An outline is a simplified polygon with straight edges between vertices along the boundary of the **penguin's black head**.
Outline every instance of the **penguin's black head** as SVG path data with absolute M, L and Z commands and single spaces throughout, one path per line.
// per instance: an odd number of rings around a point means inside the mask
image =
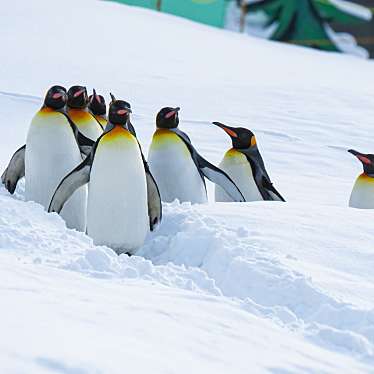
M 105 115 L 106 113 L 106 105 L 104 97 L 101 95 L 97 95 L 97 94 L 94 88 L 93 90 L 93 94 L 89 96 L 89 110 L 95 115 Z
M 238 149 L 247 149 L 253 147 L 257 147 L 256 139 L 253 133 L 249 130 L 245 128 L 237 127 L 233 127 L 227 126 L 219 122 L 213 122 L 213 124 L 223 129 L 230 137 L 232 141 L 233 148 Z
M 51 108 L 56 110 L 61 109 L 66 105 L 67 101 L 67 95 L 66 90 L 63 86 L 55 85 L 48 90 L 46 96 L 45 95 L 44 105 Z
M 73 86 L 69 88 L 67 95 L 68 95 L 68 99 L 67 103 L 68 107 L 78 109 L 84 109 L 87 107 L 88 103 L 88 96 L 87 92 L 86 87 L 76 85 L 78 86 Z
M 109 108 L 109 122 L 115 125 L 125 125 L 129 118 L 131 112 L 132 114 L 131 106 L 128 102 L 121 100 L 115 100 L 110 103 Z
M 177 128 L 179 123 L 179 118 L 178 113 L 180 109 L 179 107 L 174 108 L 170 107 L 166 107 L 162 109 L 161 109 L 157 115 L 156 120 L 156 124 L 157 128 L 164 128 L 168 129 Z
M 369 176 L 374 177 L 374 155 L 372 154 L 364 154 L 359 152 L 352 149 L 351 149 L 347 151 L 357 157 L 358 160 L 362 163 L 363 167 L 364 173 Z

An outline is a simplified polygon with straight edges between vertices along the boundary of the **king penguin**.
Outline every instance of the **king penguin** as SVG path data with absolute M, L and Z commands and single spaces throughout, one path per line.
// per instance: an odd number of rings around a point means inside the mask
M 88 98 L 86 87 L 76 85 L 69 88 L 67 95 L 68 95 L 67 106 L 67 113 L 72 122 L 76 125 L 79 131 L 86 137 L 94 141 L 103 133 L 103 129 L 101 125 L 89 111 L 88 106 L 89 103 Z
M 131 122 L 130 115 L 127 121 L 127 128 L 134 137 L 137 137 L 135 128 L 134 127 Z M 115 96 L 111 93 L 110 94 L 110 95 L 112 102 L 115 102 L 116 100 Z M 130 110 L 131 110 L 131 106 L 129 102 L 126 101 L 127 104 Z
M 374 154 L 364 154 L 351 149 L 347 151 L 355 156 L 362 163 L 363 167 L 363 173 L 357 177 L 350 196 L 349 205 L 351 207 L 363 209 L 374 209 Z
M 55 109 L 54 106 L 58 104 L 52 100 L 54 94 L 56 99 L 61 92 L 58 91 L 61 90 L 64 92 L 62 99 L 65 103 L 63 107 L 58 107 L 57 111 L 65 116 L 67 121 L 68 121 L 78 144 L 78 145 L 83 158 L 91 151 L 91 147 L 94 145 L 94 141 L 84 136 L 78 129 L 66 113 L 66 106 L 65 106 L 67 99 L 66 89 L 64 87 L 56 85 L 51 88 L 48 92 L 45 99 L 44 106 L 46 108 Z M 11 158 L 7 167 L 1 177 L 1 181 L 9 192 L 13 194 L 20 179 L 25 176 L 25 165 L 26 143 L 16 151 Z
M 42 107 L 32 119 L 27 136 L 24 159 L 25 183 L 25 194 L 26 200 L 34 201 L 42 205 L 47 209 L 54 192 L 64 175 L 82 162 L 80 149 L 72 127 L 63 111 L 67 101 L 66 90 L 59 86 L 53 86 L 47 93 Z M 87 188 L 83 187 L 76 191 L 64 208 L 61 214 L 69 228 L 74 228 L 80 231 L 85 231 Z M 12 173 L 12 166 L 7 173 Z
M 274 187 L 265 168 L 263 160 L 259 152 L 254 134 L 248 129 L 237 127 L 230 127 L 218 122 L 213 122 L 213 124 L 223 129 L 230 137 L 232 141 L 232 148 L 226 152 L 219 166 L 223 170 L 231 177 L 245 197 L 245 201 L 259 201 L 263 200 L 286 201 Z M 226 202 L 233 201 L 223 189 L 216 185 L 215 194 L 215 200 L 218 202 Z
M 97 94 L 95 89 L 93 89 L 93 94 L 89 96 L 89 102 L 88 107 L 89 111 L 100 125 L 104 130 L 107 124 L 106 107 L 106 105 L 105 100 L 103 96 Z
M 104 133 L 99 138 L 93 147 L 90 155 L 75 169 L 63 179 L 54 194 L 49 207 L 49 212 L 60 212 L 66 201 L 77 188 L 89 183 L 87 215 L 87 233 L 93 240 L 96 245 L 107 245 L 119 254 L 124 253 L 133 254 L 143 244 L 148 231 L 153 229 L 161 221 L 162 213 L 161 201 L 157 185 L 151 174 L 142 154 L 141 149 L 136 137 L 132 135 L 128 129 L 128 123 L 131 110 L 127 102 L 120 100 L 110 102 L 109 111 L 109 120 Z
M 161 194 L 162 201 L 171 202 L 177 199 L 181 202 L 202 203 L 207 202 L 207 195 L 205 181 L 204 177 L 221 186 L 234 201 L 244 201 L 243 196 L 238 188 L 229 176 L 223 171 L 211 164 L 198 154 L 196 150 L 193 146 L 187 134 L 178 129 L 179 119 L 178 113 L 180 108 L 165 107 L 157 114 L 156 121 L 156 129 L 149 149 L 148 160 L 151 170 L 155 178 Z

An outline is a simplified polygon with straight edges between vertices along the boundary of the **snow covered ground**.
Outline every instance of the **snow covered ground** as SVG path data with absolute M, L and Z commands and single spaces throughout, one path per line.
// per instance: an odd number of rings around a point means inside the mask
M 259 372 L 282 373 L 351 373 L 374 372 L 374 283 L 373 212 L 348 209 L 347 202 L 355 178 L 361 171 L 361 166 L 346 150 L 351 148 L 374 153 L 371 134 L 374 115 L 374 64 L 369 61 L 269 42 L 230 32 L 211 28 L 171 16 L 107 2 L 68 0 L 62 6 L 46 1 L 35 0 L 26 2 L 20 0 L 2 4 L 0 84 L 1 145 L 0 150 L 0 169 L 5 167 L 13 151 L 24 142 L 30 119 L 39 106 L 45 90 L 53 84 L 85 84 L 108 96 L 109 91 L 133 103 L 133 121 L 144 148 L 148 147 L 154 127 L 154 115 L 163 106 L 181 106 L 181 128 L 187 132 L 198 150 L 209 160 L 218 163 L 230 144 L 228 136 L 208 122 L 216 120 L 253 129 L 273 183 L 287 199 L 287 203 L 210 204 L 197 206 L 173 203 L 164 206 L 164 222 L 157 232 L 149 236 L 138 257 L 117 256 L 107 247 L 95 247 L 86 235 L 68 229 L 56 214 L 47 214 L 36 203 L 23 201 L 23 182 L 13 197 L 0 187 L 0 371 L 6 373 L 252 373 Z

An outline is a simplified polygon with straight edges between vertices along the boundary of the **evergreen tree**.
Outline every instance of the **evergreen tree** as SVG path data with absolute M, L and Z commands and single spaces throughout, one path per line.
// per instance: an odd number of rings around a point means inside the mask
M 268 17 L 267 26 L 274 25 L 274 30 L 271 35 L 270 39 L 305 45 L 325 50 L 334 51 L 341 51 L 342 48 L 339 42 L 339 36 L 334 33 L 329 24 L 333 22 L 345 24 L 366 21 L 371 19 L 371 13 L 369 9 L 350 2 L 339 0 L 257 0 L 243 1 L 237 0 L 238 5 L 247 13 L 253 13 L 258 11 L 262 11 L 266 13 Z

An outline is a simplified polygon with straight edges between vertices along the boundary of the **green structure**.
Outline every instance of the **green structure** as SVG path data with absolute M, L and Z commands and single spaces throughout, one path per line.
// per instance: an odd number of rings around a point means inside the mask
M 154 9 L 156 10 L 158 5 L 160 5 L 160 11 L 183 17 L 206 24 L 218 27 L 224 27 L 224 19 L 227 0 L 113 0 L 121 3 Z
M 357 23 L 370 20 L 371 14 L 369 10 L 352 3 L 326 0 L 259 0 L 245 5 L 245 11 L 249 13 L 260 11 L 266 12 L 268 19 L 267 27 L 272 24 L 276 25 L 270 39 L 282 41 L 314 47 L 320 49 L 332 51 L 341 51 L 337 38 L 334 38 L 333 30 L 328 26 L 332 23 L 349 24 Z
M 156 9 L 157 0 L 113 0 L 120 3 L 128 4 L 126 5 L 131 5 L 148 8 L 152 9 Z

